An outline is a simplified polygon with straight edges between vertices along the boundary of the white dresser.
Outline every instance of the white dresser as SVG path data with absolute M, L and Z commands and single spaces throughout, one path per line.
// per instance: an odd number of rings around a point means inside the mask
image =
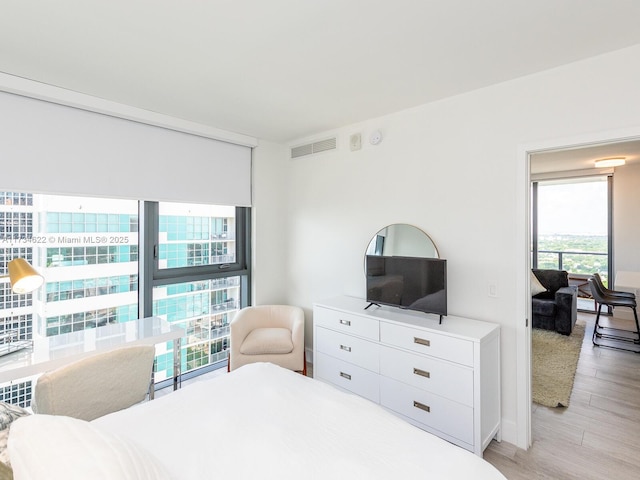
M 314 377 L 364 397 L 379 404 L 417 426 L 481 456 L 491 439 L 500 435 L 500 329 L 496 324 L 452 316 L 444 317 L 442 324 L 438 324 L 438 316 L 386 307 L 373 306 L 366 310 L 367 303 L 363 299 L 343 296 L 316 303 L 314 307 Z

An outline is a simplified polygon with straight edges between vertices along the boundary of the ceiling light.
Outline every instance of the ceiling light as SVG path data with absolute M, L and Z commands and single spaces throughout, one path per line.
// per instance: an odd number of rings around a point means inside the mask
M 617 157 L 615 158 L 611 158 L 596 160 L 595 163 L 595 167 L 599 168 L 606 167 L 614 167 L 621 166 L 625 164 L 625 157 Z

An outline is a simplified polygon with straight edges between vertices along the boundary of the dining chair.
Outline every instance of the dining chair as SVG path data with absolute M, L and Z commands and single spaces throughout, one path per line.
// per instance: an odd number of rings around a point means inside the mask
M 599 289 L 603 294 L 615 297 L 625 298 L 629 298 L 636 299 L 635 293 L 609 289 L 605 286 L 598 272 L 593 274 L 593 278 L 595 281 Z
M 598 306 L 592 339 L 593 344 L 597 346 L 602 346 L 632 351 L 640 353 L 640 326 L 638 321 L 637 306 L 635 295 L 633 297 L 617 295 L 620 293 L 625 293 L 611 290 L 609 294 L 602 290 L 594 276 L 588 280 L 592 294 Z M 635 322 L 635 331 L 605 326 L 600 325 L 601 310 L 603 306 L 615 307 L 623 307 L 632 309 Z M 634 344 L 635 348 L 624 348 L 625 342 Z M 601 340 L 612 340 L 616 343 L 603 344 Z M 614 333 L 607 333 L 611 331 Z

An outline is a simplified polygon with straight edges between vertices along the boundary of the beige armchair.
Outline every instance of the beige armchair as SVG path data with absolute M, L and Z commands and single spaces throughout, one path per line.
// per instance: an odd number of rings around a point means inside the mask
M 56 415 L 63 415 L 89 421 L 112 412 L 124 409 L 144 400 L 147 394 L 153 395 L 153 367 L 156 347 L 147 345 L 135 345 L 99 353 L 43 374 L 37 379 L 32 404 L 33 413 Z
M 304 312 L 300 307 L 281 305 L 249 306 L 239 311 L 230 324 L 230 340 L 229 371 L 236 369 L 245 364 L 257 362 L 270 362 L 291 370 L 298 371 L 306 375 L 306 366 L 304 346 Z

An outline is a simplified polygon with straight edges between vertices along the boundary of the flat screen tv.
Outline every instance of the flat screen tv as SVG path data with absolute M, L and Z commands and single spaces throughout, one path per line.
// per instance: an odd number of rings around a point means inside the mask
M 447 313 L 447 289 L 446 260 L 433 258 L 366 255 L 366 299 L 369 305 L 386 305 L 440 315 L 440 322 Z

